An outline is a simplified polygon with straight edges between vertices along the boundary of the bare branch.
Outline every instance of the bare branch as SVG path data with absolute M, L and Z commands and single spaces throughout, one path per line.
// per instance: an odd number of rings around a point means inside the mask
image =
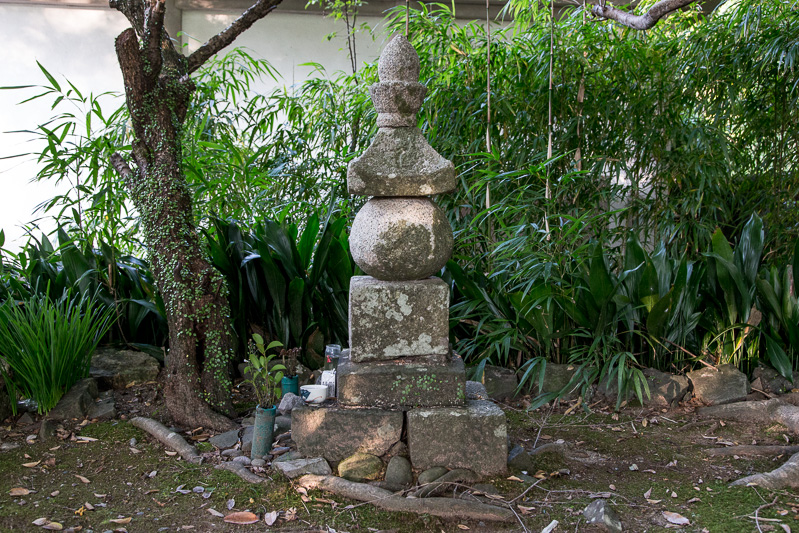
M 110 157 L 110 163 L 123 179 L 127 186 L 128 185 L 132 184 L 135 174 L 123 157 L 118 152 L 114 152 Z
M 243 32 L 248 29 L 256 22 L 267 15 L 280 4 L 283 0 L 258 0 L 255 4 L 248 9 L 237 19 L 229 26 L 224 30 L 210 39 L 193 53 L 188 57 L 188 73 L 191 74 L 204 64 L 207 60 L 219 51 L 229 45 Z
M 592 13 L 596 16 L 607 19 L 613 20 L 627 27 L 638 30 L 646 30 L 651 28 L 662 18 L 675 11 L 698 1 L 699 0 L 661 0 L 652 6 L 648 12 L 642 15 L 637 15 L 618 9 L 612 5 L 603 3 L 593 6 Z

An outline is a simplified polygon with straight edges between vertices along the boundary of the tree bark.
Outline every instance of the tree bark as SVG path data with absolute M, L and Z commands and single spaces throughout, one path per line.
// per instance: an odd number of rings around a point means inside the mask
M 131 156 L 135 164 L 133 169 L 119 153 L 111 156 L 111 163 L 121 176 L 138 211 L 145 242 L 148 247 L 154 279 L 164 302 L 169 330 L 169 352 L 166 358 L 165 398 L 170 415 L 177 424 L 224 431 L 234 426 L 228 417 L 233 415 L 230 374 L 234 343 L 225 283 L 222 275 L 208 262 L 195 224 L 191 195 L 181 167 L 182 155 L 181 134 L 194 86 L 189 74 L 279 4 L 281 0 L 260 0 L 228 28 L 210 40 L 187 60 L 177 52 L 163 27 L 165 5 L 163 0 L 112 0 L 110 5 L 126 15 L 132 26 L 116 39 L 116 50 L 124 81 L 126 98 L 134 135 Z

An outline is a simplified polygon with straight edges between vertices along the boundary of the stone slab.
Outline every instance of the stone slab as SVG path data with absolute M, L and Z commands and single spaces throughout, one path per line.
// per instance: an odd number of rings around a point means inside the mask
M 705 367 L 685 374 L 693 388 L 694 397 L 699 401 L 708 405 L 719 405 L 743 400 L 749 392 L 749 382 L 747 376 L 738 370 L 734 365 L 724 364 L 714 368 Z
M 447 355 L 449 351 L 449 286 L 439 278 L 410 281 L 381 281 L 369 276 L 355 276 L 350 281 L 349 314 L 350 357 L 353 362 L 375 361 L 413 356 L 434 355 Z
M 105 388 L 124 389 L 130 386 L 142 384 L 156 379 L 160 369 L 159 361 L 145 353 L 129 350 L 118 350 L 111 348 L 96 349 L 91 361 L 90 376 L 98 380 L 101 386 Z
M 307 459 L 303 458 L 280 462 L 273 463 L 273 467 L 278 470 L 291 480 L 305 474 L 328 475 L 333 472 L 326 460 L 320 457 Z
M 360 409 L 297 407 L 292 411 L 292 438 L 296 444 L 298 452 L 309 457 L 320 456 L 332 462 L 340 461 L 358 452 L 381 456 L 387 453 L 396 442 L 400 441 L 403 427 L 403 413 L 399 411 L 390 411 L 375 409 Z
M 436 356 L 430 357 L 404 358 L 400 360 L 364 363 L 355 363 L 343 352 L 337 371 L 338 387 L 338 401 L 342 406 L 406 409 L 417 407 L 440 406 L 463 406 L 465 401 L 465 372 L 463 360 L 455 354 L 444 358 Z
M 421 131 L 416 127 L 380 128 L 372 143 L 361 156 L 353 160 L 349 165 L 347 174 L 348 192 L 354 195 L 386 197 L 399 197 L 426 196 L 452 192 L 456 185 L 454 164 L 436 152 L 428 143 Z
M 407 426 L 408 442 L 411 461 L 415 469 L 428 469 L 438 465 L 451 469 L 462 468 L 471 470 L 482 476 L 490 476 L 504 474 L 507 470 L 508 445 L 507 424 L 503 411 L 490 401 L 468 401 L 466 407 L 454 408 L 423 408 L 407 411 Z

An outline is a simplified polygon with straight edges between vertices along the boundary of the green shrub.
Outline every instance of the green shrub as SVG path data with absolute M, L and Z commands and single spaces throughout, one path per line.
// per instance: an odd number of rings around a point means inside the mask
M 12 410 L 16 412 L 15 392 L 19 392 L 25 397 L 35 400 L 40 414 L 50 411 L 69 388 L 77 381 L 88 376 L 91 356 L 100 339 L 111 325 L 111 308 L 102 309 L 92 297 L 83 296 L 76 298 L 69 292 L 64 292 L 60 298 L 51 300 L 42 294 L 35 294 L 19 303 L 10 299 L 0 306 L 0 359 L 8 364 L 11 372 L 3 375 L 11 392 Z

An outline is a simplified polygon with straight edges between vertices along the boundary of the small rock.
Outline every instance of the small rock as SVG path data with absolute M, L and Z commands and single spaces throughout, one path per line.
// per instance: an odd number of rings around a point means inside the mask
M 516 444 L 511 450 L 508 455 L 508 464 L 509 468 L 521 471 L 530 471 L 534 469 L 534 466 L 532 458 L 523 446 Z
M 378 479 L 383 468 L 383 464 L 379 457 L 369 454 L 357 452 L 339 463 L 338 470 L 339 476 L 348 480 L 358 482 Z
M 332 473 L 329 465 L 324 458 L 318 457 L 309 459 L 299 459 L 273 462 L 273 466 L 287 477 L 293 479 L 305 474 L 328 475 Z
M 274 456 L 278 456 L 283 454 L 289 451 L 291 449 L 288 447 L 283 446 L 279 446 L 274 448 L 273 448 L 271 452 L 270 453 Z
M 448 472 L 431 483 L 420 488 L 415 494 L 418 497 L 427 497 L 434 496 L 452 488 L 454 484 L 467 484 L 479 481 L 479 476 L 473 471 L 466 469 L 458 468 Z
M 424 485 L 432 482 L 438 479 L 448 472 L 447 468 L 439 466 L 423 471 L 419 476 L 417 481 L 419 485 Z
M 236 445 L 239 439 L 239 435 L 238 437 L 239 430 L 231 430 L 224 433 L 214 436 L 209 439 L 209 442 L 217 448 L 222 449 L 231 448 Z
M 390 457 L 398 456 L 405 457 L 409 457 L 409 451 L 406 443 L 402 441 L 399 441 L 392 445 L 387 454 Z
M 289 415 L 295 407 L 300 406 L 304 404 L 303 398 L 295 394 L 290 392 L 285 394 L 282 398 L 277 410 L 280 414 L 285 415 Z
M 5 443 L 0 444 L 0 452 L 6 452 L 20 447 L 20 445 L 16 443 L 7 442 L 3 442 Z
M 304 458 L 304 456 L 299 452 L 295 450 L 292 450 L 274 459 L 273 464 L 275 463 L 291 461 Z
M 243 453 L 239 450 L 231 448 L 222 451 L 220 455 L 227 457 L 234 457 L 232 458 L 238 457 L 243 455 Z
M 47 414 L 50 419 L 57 420 L 82 419 L 86 417 L 90 408 L 93 404 L 95 398 L 99 395 L 96 381 L 92 378 L 86 378 L 75 383 L 65 395 L 61 398 L 56 406 Z
M 290 416 L 279 416 L 281 415 L 275 417 L 275 434 L 282 433 L 291 430 L 291 420 L 292 420 Z
M 45 419 L 41 423 L 39 430 L 39 439 L 43 442 L 53 438 L 56 434 L 57 428 L 57 424 L 51 420 Z
M 193 486 L 192 492 L 197 493 L 203 493 L 205 490 L 205 488 L 201 486 L 195 486 L 194 488 Z
M 251 462 L 250 458 L 244 455 L 239 456 L 235 457 L 232 460 L 233 462 L 241 464 L 247 466 L 251 464 Z
M 594 524 L 604 528 L 608 531 L 614 533 L 620 533 L 624 530 L 621 521 L 618 515 L 608 503 L 606 499 L 597 499 L 592 502 L 583 510 L 583 514 L 588 524 Z
M 137 439 L 135 438 L 131 438 L 128 443 L 130 447 L 135 447 L 137 444 Z
M 28 412 L 26 412 L 17 420 L 16 424 L 20 426 L 26 426 L 30 425 L 34 423 L 33 419 Z
M 87 417 L 91 419 L 98 419 L 102 420 L 111 419 L 116 416 L 115 404 L 113 399 L 93 403 L 88 410 Z
M 473 381 L 466 381 L 465 386 L 465 395 L 467 400 L 488 400 L 489 396 L 485 386 L 482 383 Z
M 266 461 L 265 461 L 262 459 L 255 459 L 251 461 L 251 465 L 255 467 L 263 467 L 266 465 Z
M 390 459 L 386 469 L 385 479 L 386 483 L 399 488 L 402 489 L 409 487 L 413 481 L 413 477 L 411 463 L 407 458 L 400 456 L 395 456 Z

